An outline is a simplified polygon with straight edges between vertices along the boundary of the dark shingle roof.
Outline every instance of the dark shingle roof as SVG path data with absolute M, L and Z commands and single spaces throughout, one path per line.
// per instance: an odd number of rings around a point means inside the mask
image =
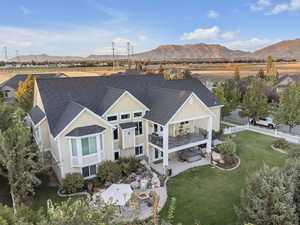
M 49 124 L 50 130 L 54 137 L 66 126 L 67 122 L 69 122 L 85 107 L 92 111 L 100 116 L 123 94 L 125 90 L 131 94 L 150 109 L 145 118 L 164 125 L 184 102 L 193 91 L 208 107 L 221 105 L 208 89 L 197 79 L 171 80 L 164 80 L 161 75 L 152 75 L 126 75 L 114 76 L 92 77 L 79 77 L 55 79 L 37 79 L 37 82 Z M 68 109 L 69 104 L 76 108 L 78 110 Z
M 8 86 L 12 88 L 17 89 L 20 81 L 25 81 L 28 76 L 27 74 L 18 74 L 8 80 L 7 80 L 0 84 L 0 88 L 4 86 Z M 48 79 L 53 78 L 57 78 L 68 77 L 64 74 L 58 74 L 54 73 L 52 74 L 34 74 L 32 75 L 36 78 L 43 78 Z
M 135 128 L 136 126 L 137 125 L 133 122 L 129 122 L 127 123 L 123 123 L 119 124 L 121 128 L 122 129 Z
M 79 127 L 74 129 L 65 136 L 77 137 L 93 134 L 95 134 L 103 132 L 106 129 L 102 127 L 97 125 L 91 125 L 93 126 L 89 126 Z
M 41 120 L 45 118 L 45 115 L 43 111 L 37 106 L 36 106 L 34 107 L 33 107 L 29 113 L 28 113 L 31 119 L 35 126 L 36 125 L 41 121 Z

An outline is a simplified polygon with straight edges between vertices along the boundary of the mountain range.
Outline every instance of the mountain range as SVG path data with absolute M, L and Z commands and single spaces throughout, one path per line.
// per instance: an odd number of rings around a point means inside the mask
M 275 59 L 293 59 L 300 60 L 300 39 L 296 39 L 292 40 L 287 40 L 279 42 L 254 52 L 250 52 L 237 50 L 232 50 L 221 45 L 217 44 L 203 44 L 169 45 L 162 45 L 155 49 L 149 51 L 136 54 L 132 57 L 142 59 L 174 59 L 178 58 L 197 59 L 264 59 L 270 55 Z M 18 61 L 27 62 L 34 61 L 38 62 L 47 61 L 78 60 L 95 60 L 112 59 L 112 55 L 91 55 L 87 57 L 65 56 L 51 56 L 44 54 L 39 55 L 24 55 L 15 57 L 9 60 L 12 61 Z M 127 56 L 118 55 L 117 58 L 126 58 Z

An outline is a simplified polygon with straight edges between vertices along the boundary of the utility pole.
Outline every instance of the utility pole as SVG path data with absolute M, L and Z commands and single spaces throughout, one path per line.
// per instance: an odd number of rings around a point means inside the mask
M 127 46 L 128 56 L 127 55 L 128 59 L 127 57 L 128 64 L 128 68 L 130 71 L 131 67 L 130 56 L 130 42 L 127 42 Z
M 116 69 L 114 68 L 115 66 L 115 44 L 116 43 L 112 42 L 112 51 L 113 65 L 113 71 Z

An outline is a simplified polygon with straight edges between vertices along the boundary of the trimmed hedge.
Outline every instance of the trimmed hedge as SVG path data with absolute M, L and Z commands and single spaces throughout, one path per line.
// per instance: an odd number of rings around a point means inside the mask
M 84 187 L 84 180 L 83 176 L 79 173 L 68 173 L 64 179 L 63 179 L 62 183 L 62 187 L 65 192 L 70 193 L 74 193 L 82 191 Z

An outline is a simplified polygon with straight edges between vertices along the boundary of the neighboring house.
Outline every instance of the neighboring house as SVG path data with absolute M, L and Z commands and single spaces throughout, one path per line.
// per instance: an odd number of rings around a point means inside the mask
M 17 91 L 18 87 L 20 81 L 25 81 L 28 76 L 27 74 L 19 74 L 7 80 L 0 84 L 0 90 L 3 94 L 4 98 L 4 101 L 10 101 L 10 102 L 15 100 L 15 92 Z M 57 78 L 68 77 L 64 74 L 60 73 L 58 74 L 54 73 L 52 74 L 34 74 L 32 75 L 36 78 Z
M 296 84 L 300 84 L 300 74 L 296 75 L 286 75 L 280 76 L 277 82 L 277 92 L 280 93 L 287 87 L 290 85 Z
M 50 151 L 56 163 L 54 169 L 59 179 L 63 179 L 67 173 L 81 172 L 86 179 L 96 176 L 97 165 L 106 160 L 117 160 L 121 157 L 135 156 L 145 158 L 150 165 L 155 162 L 163 161 L 163 168 L 168 167 L 169 160 L 176 156 L 176 152 L 205 144 L 207 152 L 211 152 L 212 130 L 220 130 L 220 111 L 222 106 L 202 83 L 195 79 L 171 80 L 164 80 L 162 75 L 132 75 L 96 77 L 84 77 L 53 79 L 36 79 L 35 83 L 34 106 L 28 117 L 32 124 L 36 141 L 41 151 L 45 152 Z
M 199 74 L 193 74 L 192 77 L 201 81 L 203 85 L 204 84 L 209 90 L 211 90 L 219 85 L 217 84 L 219 83 L 215 82 L 211 81 L 211 80 L 204 76 Z

